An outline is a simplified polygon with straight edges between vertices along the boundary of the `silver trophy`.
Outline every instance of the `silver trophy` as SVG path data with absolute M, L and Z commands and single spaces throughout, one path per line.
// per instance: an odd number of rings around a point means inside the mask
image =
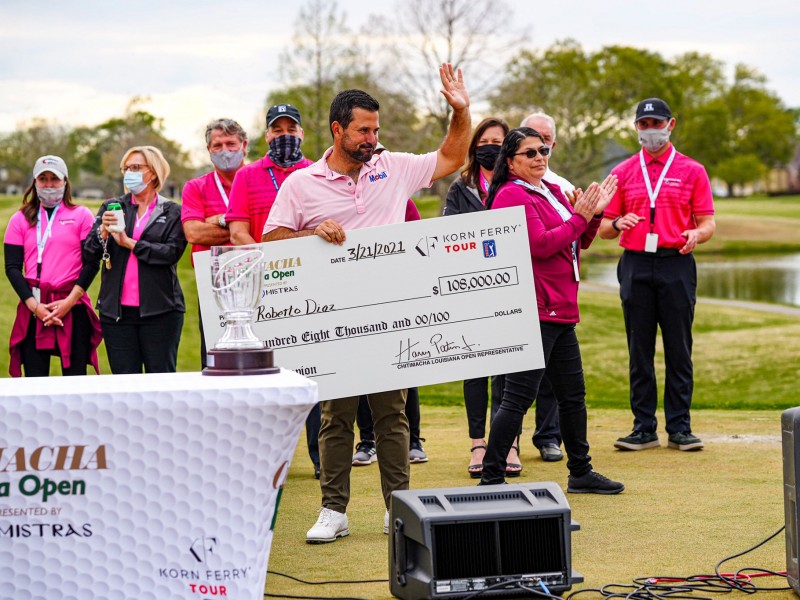
M 274 366 L 272 352 L 252 331 L 251 323 L 261 295 L 264 254 L 258 245 L 239 246 L 216 246 L 211 248 L 211 266 L 212 288 L 217 304 L 223 312 L 225 320 L 225 332 L 212 351 L 208 352 L 208 366 L 203 373 L 209 375 L 238 375 L 276 373 L 280 369 Z

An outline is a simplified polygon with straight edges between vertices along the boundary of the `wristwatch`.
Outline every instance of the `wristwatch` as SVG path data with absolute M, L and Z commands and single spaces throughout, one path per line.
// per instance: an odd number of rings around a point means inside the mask
M 613 229 L 619 232 L 621 231 L 617 225 L 618 222 L 621 218 L 621 216 L 619 216 L 614 219 L 611 222 Z
M 223 228 L 227 228 L 227 224 L 226 222 L 225 215 L 221 213 L 218 217 L 218 225 Z

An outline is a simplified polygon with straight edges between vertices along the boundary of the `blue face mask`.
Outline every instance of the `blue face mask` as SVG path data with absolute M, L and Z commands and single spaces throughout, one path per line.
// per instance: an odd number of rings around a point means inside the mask
M 126 171 L 123 180 L 123 184 L 135 195 L 139 194 L 145 190 L 148 184 L 143 182 L 143 172 L 138 172 Z

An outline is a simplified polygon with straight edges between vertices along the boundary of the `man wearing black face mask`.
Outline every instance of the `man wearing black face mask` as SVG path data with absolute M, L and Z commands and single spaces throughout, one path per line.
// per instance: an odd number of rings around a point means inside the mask
M 676 122 L 667 103 L 658 98 L 649 98 L 638 103 L 634 124 L 642 150 L 611 170 L 620 177 L 617 192 L 606 208 L 599 232 L 600 238 L 613 239 L 619 236 L 624 252 L 617 267 L 630 359 L 630 401 L 634 419 L 632 434 L 618 439 L 614 445 L 621 450 L 634 451 L 658 447 L 656 411 L 658 400 L 654 360 L 657 328 L 661 329 L 665 357 L 664 408 L 669 447 L 683 451 L 701 450 L 703 442 L 692 433 L 690 415 L 693 386 L 692 327 L 696 297 L 696 269 L 693 252 L 697 244 L 709 241 L 715 230 L 713 199 L 708 175 L 702 165 L 677 151 L 669 140 Z
M 237 174 L 232 187 L 229 209 L 226 218 L 230 231 L 231 242 L 236 245 L 260 243 L 263 229 L 278 191 L 284 180 L 293 172 L 313 164 L 311 160 L 304 157 L 300 148 L 304 137 L 300 114 L 297 108 L 288 104 L 278 104 L 270 108 L 267 113 L 265 138 L 270 148 L 265 157 L 245 167 Z

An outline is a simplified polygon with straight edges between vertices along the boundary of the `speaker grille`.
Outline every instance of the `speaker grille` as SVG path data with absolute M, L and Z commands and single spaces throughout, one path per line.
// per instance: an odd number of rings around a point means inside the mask
M 435 525 L 432 529 L 434 550 L 436 559 L 434 563 L 434 579 L 455 579 L 467 577 L 483 577 L 498 574 L 496 527 L 496 522 L 471 522 L 463 524 L 449 524 Z
M 563 572 L 566 558 L 562 536 L 563 520 L 560 516 L 499 521 L 438 524 L 432 526 L 434 556 L 434 578 L 441 580 L 509 575 Z
M 539 518 L 515 521 L 502 521 L 498 522 L 500 536 L 501 575 L 511 575 L 529 573 L 557 572 L 562 570 L 564 564 L 564 553 L 562 529 L 562 522 L 560 518 Z

